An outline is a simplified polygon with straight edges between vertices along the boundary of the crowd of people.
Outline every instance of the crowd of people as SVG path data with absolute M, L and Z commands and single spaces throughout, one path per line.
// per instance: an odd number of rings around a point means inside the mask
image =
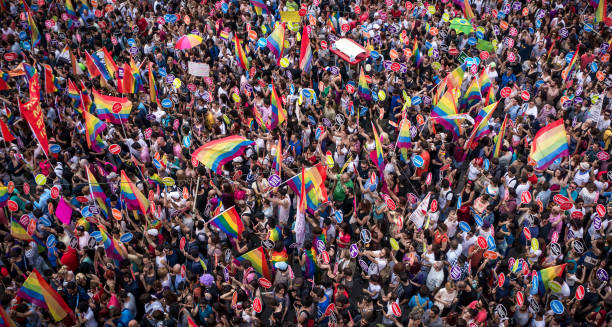
M 215 326 L 611 326 L 612 288 L 609 277 L 612 204 L 611 144 L 612 78 L 609 61 L 612 37 L 607 1 L 566 0 L 296 1 L 61 0 L 0 0 L 0 131 L 0 207 L 0 326 L 172 327 Z

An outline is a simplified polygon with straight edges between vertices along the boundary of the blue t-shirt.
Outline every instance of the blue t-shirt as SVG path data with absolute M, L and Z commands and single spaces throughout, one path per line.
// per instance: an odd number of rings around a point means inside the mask
M 322 302 L 318 302 L 317 305 L 317 321 L 320 317 L 324 316 L 326 310 L 330 303 L 330 301 L 326 294 L 325 296 L 324 294 L 325 300 Z M 327 325 L 329 318 L 330 317 L 326 317 L 322 322 L 321 320 L 321 324 L 326 325 Z

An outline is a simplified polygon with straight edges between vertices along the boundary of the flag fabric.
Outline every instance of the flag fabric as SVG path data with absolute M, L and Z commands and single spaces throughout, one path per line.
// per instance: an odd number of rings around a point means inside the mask
M 282 151 L 282 140 L 279 134 L 279 137 L 277 145 L 275 152 L 275 160 L 274 165 L 277 176 L 281 176 L 282 160 L 283 160 Z
M 506 113 L 506 115 L 501 126 L 500 131 L 497 136 L 497 140 L 495 144 L 494 153 L 494 158 L 499 158 L 503 144 L 504 139 L 505 135 L 505 131 L 507 126 L 508 119 L 508 115 Z
M 22 0 L 25 9 L 25 13 L 27 17 L 27 22 L 30 30 L 31 36 L 31 44 L 32 48 L 36 47 L 40 42 L 41 40 L 41 36 L 35 22 L 32 11 L 30 9 L 27 5 L 25 1 L 26 0 Z
M 574 53 L 570 62 L 566 68 L 562 71 L 561 75 L 563 79 L 563 80 L 564 85 L 567 81 L 572 71 L 579 56 L 578 55 L 579 49 L 579 45 L 578 45 L 575 52 Z
M 83 110 L 83 115 L 85 120 L 85 124 L 87 136 L 86 140 L 88 145 L 90 149 L 97 153 L 101 152 L 106 146 L 102 139 L 100 135 L 107 127 L 106 123 L 102 122 L 102 121 L 92 114 L 88 113 L 88 110 Z
M 282 262 L 288 262 L 289 258 L 287 252 L 285 248 L 283 248 L 282 251 L 272 251 L 270 256 L 271 262 L 273 266 L 277 263 Z
M 360 71 L 358 86 L 358 91 L 361 96 L 367 100 L 371 99 L 371 91 L 368 84 L 362 67 Z
M 239 263 L 245 260 L 251 262 L 252 266 L 257 274 L 271 281 L 271 276 L 267 261 L 265 252 L 262 246 L 254 249 L 235 259 L 236 264 L 241 264 Z
M 67 15 L 71 18 L 75 18 L 77 17 L 76 12 L 74 9 L 74 7 L 71 0 L 65 0 L 65 7 Z
M 287 183 L 294 193 L 300 196 L 304 195 L 305 205 L 309 213 L 313 213 L 321 204 L 327 201 L 327 191 L 324 183 L 326 178 L 327 171 L 325 166 L 321 164 L 317 164 L 316 166 L 306 169 L 303 174 L 301 173 L 288 180 Z M 304 176 L 304 182 L 302 182 L 302 176 Z M 302 186 L 304 186 L 303 192 L 302 190 Z
M 326 23 L 326 25 L 329 27 L 331 32 L 335 34 L 337 33 L 336 29 L 332 20 L 332 16 L 330 15 L 329 14 Z
M 1 70 L 0 71 L 0 91 L 11 89 L 7 82 L 9 77 L 9 74 Z
M 192 153 L 192 157 L 194 157 L 208 168 L 221 175 L 223 166 L 234 158 L 241 155 L 245 151 L 248 146 L 254 145 L 254 142 L 238 135 L 233 135 L 231 136 L 214 140 L 205 144 Z
M 484 105 L 486 106 L 491 104 L 495 102 L 496 101 L 494 89 L 493 87 L 489 87 L 487 95 L 485 97 Z
M 101 66 L 101 63 L 97 64 L 96 60 L 99 62 L 99 58 L 96 56 L 96 59 L 92 57 L 86 49 L 85 54 L 85 65 L 87 69 L 90 78 L 94 78 L 101 75 L 101 71 L 99 67 L 100 64 Z
M 546 169 L 555 159 L 570 155 L 569 151 L 563 119 L 560 119 L 540 129 L 536 134 L 532 142 L 531 152 L 529 157 L 536 162 L 536 168 L 540 170 Z
M 543 294 L 550 289 L 549 285 L 550 281 L 554 280 L 557 276 L 558 277 L 562 276 L 566 264 L 559 265 L 543 269 L 537 272 L 537 275 L 533 277 L 538 279 L 537 285 L 537 289 L 533 287 L 530 292 L 532 294 L 538 293 Z
M 80 99 L 82 102 L 84 108 L 90 113 L 94 113 L 95 106 L 90 96 L 88 91 L 84 85 L 82 81 L 80 81 L 81 85 L 81 88 Z
M 123 94 L 131 94 L 135 93 L 135 82 L 134 77 L 132 73 L 131 67 L 128 63 L 124 63 L 123 70 L 123 77 L 117 75 L 117 92 Z
M 253 5 L 257 15 L 268 14 L 270 13 L 270 11 L 264 1 L 260 0 L 250 0 L 251 4 Z
M 470 0 L 464 0 L 463 4 L 464 14 L 465 18 L 469 21 L 473 20 L 475 17 L 475 15 L 471 8 L 469 1 Z
M 91 195 L 96 201 L 98 207 L 105 217 L 108 219 L 109 216 L 108 203 L 109 202 L 106 195 L 97 181 L 95 177 L 91 172 L 88 167 L 86 167 L 87 177 Z
M 477 104 L 481 101 L 481 96 L 480 89 L 478 85 L 478 81 L 475 77 L 470 84 L 463 97 L 461 103 L 461 107 L 468 110 Z
M 491 81 L 489 77 L 489 72 L 488 67 L 484 69 L 483 69 L 480 74 L 478 79 L 478 83 L 480 87 L 480 94 L 485 96 L 489 94 L 489 90 L 490 90 L 492 86 Z
M 300 49 L 300 55 L 299 66 L 302 71 L 306 73 L 310 71 L 311 69 L 313 56 L 309 38 L 308 27 L 304 26 L 302 34 Z
M 447 75 L 446 81 L 446 85 L 447 89 L 460 89 L 464 78 L 465 70 L 465 64 L 463 64 L 457 67 L 457 68 Z
M 267 40 L 267 46 L 272 53 L 274 54 L 277 59 L 277 65 L 279 64 L 281 59 L 283 55 L 283 51 L 285 40 L 285 22 L 280 23 L 268 37 Z
M 65 197 L 60 197 L 60 198 L 57 205 L 55 209 L 55 214 L 58 219 L 61 222 L 65 225 L 70 225 L 71 221 L 71 218 L 73 210 L 68 204 L 64 198 Z
M 467 142 L 467 148 L 470 148 L 472 142 L 476 142 L 485 136 L 490 133 L 489 124 L 488 125 L 490 118 L 497 108 L 498 102 L 496 102 L 481 109 L 475 119 L 474 129 L 469 138 Z
M 601 22 L 604 22 L 607 16 L 607 1 L 605 0 L 599 0 L 594 19 L 594 23 L 597 24 Z
M 32 238 L 27 232 L 25 228 L 14 217 L 11 217 L 11 236 L 12 236 L 16 239 L 29 242 L 34 240 Z
M 10 131 L 8 127 L 4 121 L 0 119 L 0 131 L 2 135 L 4 142 L 10 142 L 15 140 L 15 138 L 13 134 Z
M 317 254 L 314 248 L 310 248 L 310 249 L 304 251 L 306 261 L 304 267 L 304 273 L 305 279 L 313 279 L 317 280 L 318 278 L 317 255 Z
M 417 67 L 418 68 L 421 64 L 423 60 L 423 58 L 420 53 L 417 40 L 415 36 L 413 47 L 413 56 L 415 60 L 415 67 Z
M 0 208 L 7 206 L 9 198 L 8 192 L 8 188 L 6 186 L 2 186 L 1 188 L 0 186 Z
M 42 66 L 44 67 L 45 85 L 45 91 L 47 94 L 51 94 L 59 91 L 60 89 L 59 85 L 57 80 L 53 74 L 52 68 L 49 65 L 45 64 Z
M 244 230 L 243 222 L 242 221 L 234 206 L 232 207 L 213 218 L 210 222 L 212 224 L 228 235 L 235 239 L 239 239 L 242 234 Z
M 190 314 L 189 313 L 188 311 L 187 314 L 188 327 L 198 327 L 198 326 L 194 321 Z
M 76 321 L 73 312 L 63 299 L 47 282 L 40 274 L 36 268 L 34 268 L 17 293 L 18 296 L 26 301 L 35 305 L 43 309 L 48 310 L 53 319 L 57 322 L 62 320 L 68 316 L 74 321 Z
M 276 91 L 274 85 L 272 85 L 271 96 L 270 102 L 271 106 L 270 124 L 269 129 L 271 130 L 282 124 L 286 119 L 286 111 L 282 108 L 282 104 L 281 100 Z
M 17 326 L 13 320 L 11 318 L 6 312 L 2 306 L 0 306 L 0 327 L 17 327 Z
M 104 226 L 100 224 L 98 227 L 102 240 L 100 241 L 103 245 L 107 256 L 108 257 L 114 260 L 120 261 L 127 257 L 127 252 L 123 246 L 120 242 L 118 242 L 109 235 L 108 232 Z
M 437 103 L 446 90 L 448 77 L 445 77 L 444 80 L 441 81 L 437 84 L 436 91 L 432 100 L 432 101 L 434 105 L 437 104 Z
M 268 234 L 268 238 L 269 240 L 274 242 L 278 241 L 282 239 L 282 232 L 280 227 L 278 226 L 276 226 L 276 227 L 270 230 Z
M 69 58 L 73 75 L 79 75 L 83 74 L 83 72 L 76 57 L 69 46 L 66 46 L 65 49 L 68 53 Z
M 399 132 L 398 138 L 396 142 L 395 148 L 406 149 L 410 148 L 412 147 L 411 142 L 411 135 L 410 131 L 411 125 L 410 121 L 408 119 L 404 118 L 400 123 Z
M 248 70 L 250 66 L 244 50 L 238 38 L 237 34 L 234 34 L 234 48 L 236 57 L 240 65 L 244 70 Z
M 376 154 L 374 164 L 378 167 L 381 178 L 384 167 L 384 160 L 382 147 L 378 133 L 375 126 L 374 127 L 374 123 L 372 123 L 372 127 L 374 136 L 375 144 L 375 150 L 374 150 Z
M 267 131 L 267 127 L 264 122 L 261 113 L 257 107 L 256 105 L 253 106 L 253 113 L 255 120 L 255 121 L 261 130 L 266 131 Z
M 127 98 L 122 98 L 103 95 L 98 92 L 94 89 L 92 89 L 92 93 L 94 97 L 94 104 L 96 107 L 96 113 L 99 118 L 110 122 L 116 124 L 120 124 L 127 121 L 129 117 L 132 107 L 132 102 Z M 113 106 L 120 106 L 121 110 L 117 113 L 113 112 Z
M 93 55 L 89 56 L 95 66 L 100 73 L 100 77 L 101 76 L 107 81 L 111 80 L 113 77 L 111 73 L 103 61 L 104 59 L 104 53 L 100 51 L 97 52 L 93 53 Z M 96 77 L 95 72 L 96 71 L 92 72 L 93 67 L 90 68 L 90 64 L 88 62 L 87 51 L 86 53 L 86 65 L 89 71 L 91 78 Z M 92 73 L 95 75 L 91 75 Z
M 106 48 L 107 47 L 103 47 L 102 49 L 97 52 L 101 59 L 102 58 L 103 58 L 106 69 L 110 75 L 111 79 L 114 77 L 118 70 L 118 66 L 116 64 L 114 60 Z
M 305 188 L 306 183 L 305 170 L 303 165 L 300 180 L 300 188 L 298 206 L 298 210 L 299 214 L 303 215 L 305 213 L 306 207 L 306 186 Z
M 158 93 L 157 89 L 153 72 L 153 63 L 150 62 L 148 66 L 148 75 L 149 87 L 150 103 L 157 103 L 159 107 L 160 105 L 161 107 L 160 102 L 158 97 Z
M 446 129 L 452 133 L 455 140 L 458 139 L 461 134 L 461 126 L 457 119 L 450 119 L 449 116 L 453 116 L 458 114 L 457 105 L 458 98 L 459 92 L 457 89 L 449 89 L 442 97 L 431 112 L 431 118 L 439 118 L 435 120 Z
M 122 169 L 121 174 L 121 197 L 125 204 L 128 210 L 139 210 L 143 214 L 147 214 L 149 207 L 149 202 L 145 196 L 141 192 L 132 182 L 127 176 L 126 173 Z

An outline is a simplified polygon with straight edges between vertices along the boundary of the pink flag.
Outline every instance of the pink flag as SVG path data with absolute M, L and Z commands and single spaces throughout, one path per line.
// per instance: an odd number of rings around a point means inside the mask
M 63 197 L 61 197 L 57 206 L 55 213 L 57 217 L 63 224 L 68 225 L 71 223 L 71 217 L 73 209 L 67 204 Z

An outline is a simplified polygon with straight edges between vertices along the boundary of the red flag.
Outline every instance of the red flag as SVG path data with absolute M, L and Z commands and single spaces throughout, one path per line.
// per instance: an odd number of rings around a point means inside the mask
M 3 138 L 5 142 L 10 142 L 16 139 L 15 138 L 14 136 L 13 136 L 8 128 L 8 127 L 4 121 L 0 120 L 0 131 L 2 134 L 2 138 Z

